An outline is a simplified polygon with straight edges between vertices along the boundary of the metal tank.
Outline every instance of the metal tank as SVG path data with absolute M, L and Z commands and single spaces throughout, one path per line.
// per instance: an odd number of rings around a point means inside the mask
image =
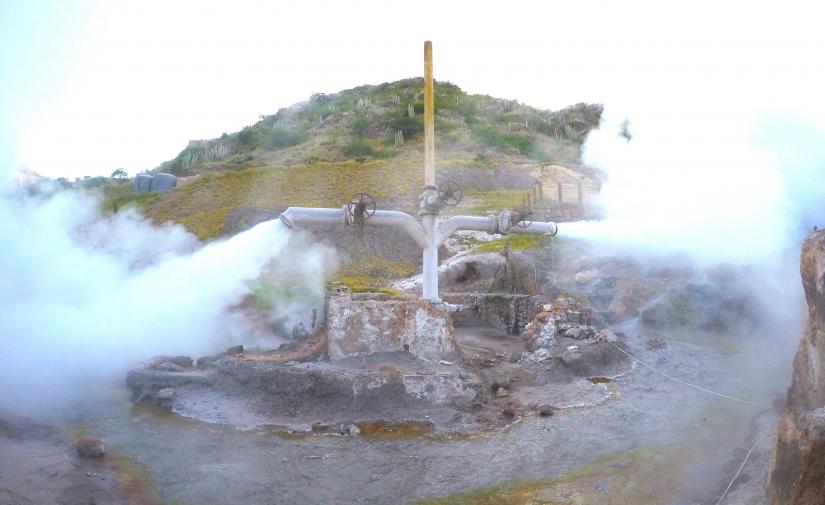
M 143 174 L 139 174 L 134 177 L 133 190 L 136 193 L 148 193 L 152 191 L 152 186 L 153 178 L 151 175 Z
M 177 185 L 177 178 L 173 175 L 166 173 L 157 173 L 152 177 L 151 192 L 167 192 L 176 187 Z

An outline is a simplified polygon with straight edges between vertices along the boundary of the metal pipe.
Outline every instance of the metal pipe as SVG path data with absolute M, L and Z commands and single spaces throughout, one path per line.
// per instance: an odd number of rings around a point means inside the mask
M 395 227 L 401 228 L 415 241 L 417 245 L 423 249 L 427 248 L 427 241 L 424 230 L 419 222 L 413 217 L 406 213 L 399 211 L 393 211 L 377 210 L 374 215 L 365 221 L 366 225 L 373 225 Z
M 291 207 L 283 212 L 279 217 L 291 230 L 308 225 L 346 225 L 346 209 Z M 378 210 L 369 218 L 365 220 L 364 224 L 402 228 L 422 249 L 426 248 L 427 243 L 423 228 L 412 216 L 403 212 Z
M 439 228 L 437 243 L 438 248 L 451 236 L 456 232 L 460 230 L 467 230 L 482 231 L 493 235 L 497 230 L 497 218 L 493 215 L 484 217 L 474 216 L 454 216 L 445 221 Z
M 279 217 L 291 230 L 305 225 L 318 224 L 332 224 L 345 225 L 345 209 L 290 207 L 283 212 Z
M 513 226 L 509 229 L 509 233 L 518 234 L 525 234 L 544 235 L 555 236 L 558 231 L 558 227 L 556 223 L 550 222 L 532 222 L 528 227 L 524 228 L 517 226 Z
M 425 171 L 425 186 L 435 186 L 435 158 L 434 115 L 434 97 L 433 76 L 432 45 L 432 41 L 426 41 L 424 47 L 424 137 L 425 159 L 424 165 Z
M 438 249 L 439 245 L 435 239 L 438 229 L 438 215 L 433 213 L 429 213 L 422 216 L 424 232 L 429 239 L 423 252 L 422 285 L 422 298 L 435 302 L 440 301 L 438 294 Z

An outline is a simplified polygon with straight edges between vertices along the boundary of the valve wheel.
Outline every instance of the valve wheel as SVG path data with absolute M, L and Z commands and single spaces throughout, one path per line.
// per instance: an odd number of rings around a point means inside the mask
M 456 206 L 462 199 L 463 194 L 460 185 L 452 180 L 446 180 L 438 185 L 438 198 L 445 206 Z
M 521 206 L 514 209 L 513 224 L 516 226 L 523 229 L 528 228 L 532 225 L 533 221 L 533 212 L 531 208 L 525 206 Z
M 376 201 L 372 196 L 366 193 L 360 192 L 352 196 L 352 197 L 347 205 L 347 212 L 352 220 L 353 222 L 363 221 L 373 216 L 376 210 Z

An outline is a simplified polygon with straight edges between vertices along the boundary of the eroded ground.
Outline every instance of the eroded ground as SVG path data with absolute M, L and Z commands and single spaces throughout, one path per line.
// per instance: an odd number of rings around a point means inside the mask
M 776 409 L 727 400 L 686 386 L 632 360 L 603 374 L 555 375 L 550 360 L 526 360 L 535 344 L 488 327 L 463 327 L 457 333 L 463 357 L 460 363 L 422 363 L 403 356 L 382 355 L 345 362 L 350 373 L 438 375 L 457 377 L 483 397 L 421 410 L 402 402 L 395 413 L 375 411 L 372 417 L 341 404 L 340 415 L 325 418 L 335 408 L 276 414 L 261 409 L 262 404 L 236 390 L 217 388 L 213 398 L 204 393 L 214 378 L 198 370 L 170 372 L 201 377 L 174 389 L 181 400 L 171 412 L 130 403 L 129 392 L 119 381 L 52 423 L 60 435 L 45 443 L 24 433 L 0 432 L 3 470 L 0 476 L 0 503 L 42 503 L 45 496 L 70 496 L 65 490 L 78 485 L 75 503 L 282 504 L 373 504 L 418 503 L 463 504 L 716 503 L 756 439 L 774 425 Z M 558 270 L 553 281 L 556 296 L 584 296 L 595 309 L 596 325 L 618 335 L 616 343 L 642 361 L 679 380 L 761 404 L 780 403 L 785 386 L 768 368 L 755 366 L 754 355 L 772 351 L 770 334 L 736 322 L 744 313 L 740 303 L 716 295 L 734 293 L 723 278 L 697 284 L 686 271 L 672 270 L 640 273 L 625 263 L 587 258 Z M 762 482 L 769 438 L 753 454 L 723 503 L 763 504 Z M 100 463 L 78 459 L 71 448 L 71 436 L 79 428 L 105 440 L 109 452 Z M 509 381 L 506 396 L 499 396 L 490 383 L 505 372 Z M 328 365 L 309 362 L 286 367 L 317 367 L 311 373 L 320 375 Z M 45 461 L 17 465 L 11 462 L 44 456 Z M 107 478 L 105 485 L 86 475 L 87 471 Z M 571 341 L 563 340 L 559 353 L 570 352 Z M 553 406 L 548 416 L 541 416 L 540 405 Z M 253 367 L 269 365 L 265 359 L 252 359 Z M 505 410 L 510 402 L 517 406 L 511 416 Z M 683 318 L 684 324 L 670 324 L 674 318 Z M 46 470 L 54 461 L 58 472 Z M 52 495 L 41 494 L 51 485 Z

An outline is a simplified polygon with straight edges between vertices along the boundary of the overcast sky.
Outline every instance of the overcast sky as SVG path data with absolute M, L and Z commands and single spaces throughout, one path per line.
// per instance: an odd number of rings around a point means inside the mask
M 603 2 L 572 0 L 561 2 L 390 2 L 386 1 L 194 2 L 58 2 L 0 0 L 0 110 L 3 115 L 1 156 L 53 177 L 108 174 L 120 166 L 132 174 L 174 157 L 192 139 L 215 137 L 255 122 L 259 116 L 306 99 L 310 94 L 422 75 L 423 40 L 434 41 L 435 79 L 452 81 L 467 91 L 518 100 L 541 108 L 558 108 L 581 101 L 606 103 L 610 111 L 633 118 L 670 111 L 691 121 L 724 121 L 730 115 L 746 116 L 768 112 L 802 116 L 822 126 L 825 38 L 820 9 L 815 2 Z

